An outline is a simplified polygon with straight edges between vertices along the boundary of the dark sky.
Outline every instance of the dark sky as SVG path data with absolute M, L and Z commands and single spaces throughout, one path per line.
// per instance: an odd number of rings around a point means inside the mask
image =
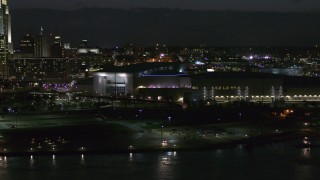
M 130 43 L 146 45 L 161 43 L 172 45 L 198 45 L 204 43 L 211 46 L 241 46 L 245 45 L 278 46 L 312 46 L 320 43 L 320 0 L 8 0 L 12 10 L 13 39 L 17 45 L 19 38 L 28 33 L 35 34 L 39 32 L 40 26 L 44 27 L 46 33 L 55 34 L 62 33 L 64 42 L 78 43 L 82 39 L 88 39 L 92 46 L 111 47 Z M 48 8 L 53 10 L 43 9 L 27 9 L 30 8 Z M 74 11 L 67 11 L 70 9 L 78 9 Z M 192 9 L 190 10 L 177 10 L 179 9 Z M 202 10 L 213 10 L 211 11 L 200 11 Z
M 9 0 L 10 8 L 41 8 L 64 9 L 71 9 L 87 7 L 99 7 L 122 8 L 148 7 L 159 8 L 175 8 L 184 9 L 207 10 L 229 10 L 252 11 L 273 11 L 282 12 L 286 11 L 301 12 L 320 12 L 320 0 Z

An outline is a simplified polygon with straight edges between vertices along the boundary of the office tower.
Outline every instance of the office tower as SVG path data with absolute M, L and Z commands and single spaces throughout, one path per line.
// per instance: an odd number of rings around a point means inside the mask
M 9 12 L 9 8 L 7 2 L 7 0 L 0 0 L 0 79 L 4 79 L 8 78 L 7 62 L 9 54 L 9 53 L 13 54 L 13 48 L 11 36 L 11 17 Z
M 77 53 L 77 48 L 73 48 L 70 43 L 64 43 L 63 52 L 64 57 L 70 57 L 68 58 L 76 57 Z
M 20 53 L 21 57 L 25 58 L 29 58 L 34 57 L 35 47 L 35 41 L 33 37 L 28 34 L 27 34 L 21 38 L 20 41 Z
M 61 40 L 61 36 L 55 36 L 54 39 L 54 41 L 52 45 L 51 46 L 51 57 L 63 57 L 63 50 Z
M 43 35 L 43 29 L 41 26 L 41 29 L 40 34 L 36 35 L 35 42 L 35 57 L 47 57 L 51 56 L 49 54 L 49 49 L 46 36 Z
M 82 40 L 79 46 L 81 48 L 88 48 L 88 41 L 86 40 Z
M 70 49 L 71 47 L 70 43 L 64 43 L 64 49 Z
M 61 46 L 62 45 L 61 40 L 61 36 L 55 36 L 54 39 L 54 44 L 59 45 L 57 46 Z

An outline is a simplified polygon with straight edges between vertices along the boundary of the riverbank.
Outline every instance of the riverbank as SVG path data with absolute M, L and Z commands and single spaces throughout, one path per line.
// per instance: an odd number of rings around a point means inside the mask
M 83 155 L 98 154 L 133 153 L 141 153 L 164 152 L 171 152 L 194 151 L 204 151 L 220 149 L 233 148 L 244 148 L 249 150 L 257 146 L 263 146 L 271 143 L 292 142 L 292 146 L 294 146 L 294 141 L 295 139 L 307 136 L 310 137 L 310 134 L 299 130 L 300 131 L 290 131 L 282 133 L 266 135 L 254 137 L 239 139 L 239 140 L 220 143 L 206 144 L 202 144 L 202 146 L 176 147 L 165 147 L 160 145 L 156 148 L 137 148 L 129 146 L 126 148 L 100 148 L 94 149 L 86 147 L 81 147 L 78 149 L 71 150 L 69 149 L 59 149 L 43 150 L 31 149 L 27 150 L 23 149 L 16 149 L 12 151 L 10 149 L 0 149 L 0 156 L 12 157 L 19 156 L 37 156 L 60 155 Z
M 288 126 L 278 125 L 269 121 L 240 121 L 236 122 L 204 123 L 194 120 L 193 123 L 178 122 L 177 118 L 171 118 L 170 121 L 164 121 L 156 118 L 150 119 L 138 117 L 134 119 L 114 118 L 102 118 L 94 112 L 70 113 L 56 113 L 20 115 L 16 128 L 12 128 L 12 116 L 0 116 L 0 155 L 7 156 L 44 155 L 93 154 L 155 152 L 160 151 L 186 151 L 205 150 L 227 148 L 232 148 L 240 146 L 246 148 L 281 141 L 291 140 L 299 137 L 312 136 L 319 136 L 319 132 L 310 127 Z

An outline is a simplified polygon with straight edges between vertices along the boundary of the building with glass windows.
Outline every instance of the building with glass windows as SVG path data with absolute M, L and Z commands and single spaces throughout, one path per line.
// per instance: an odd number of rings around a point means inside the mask
M 13 48 L 11 34 L 11 16 L 9 12 L 9 8 L 7 2 L 7 0 L 0 0 L 0 79 L 6 79 L 8 75 L 8 71 L 7 62 L 9 54 L 9 53 L 13 54 Z

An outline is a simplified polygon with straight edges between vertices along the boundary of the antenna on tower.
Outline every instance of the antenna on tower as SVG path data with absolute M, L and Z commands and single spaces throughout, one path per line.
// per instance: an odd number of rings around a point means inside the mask
M 43 28 L 42 25 L 40 31 L 41 29 L 40 34 L 41 35 L 43 35 Z

